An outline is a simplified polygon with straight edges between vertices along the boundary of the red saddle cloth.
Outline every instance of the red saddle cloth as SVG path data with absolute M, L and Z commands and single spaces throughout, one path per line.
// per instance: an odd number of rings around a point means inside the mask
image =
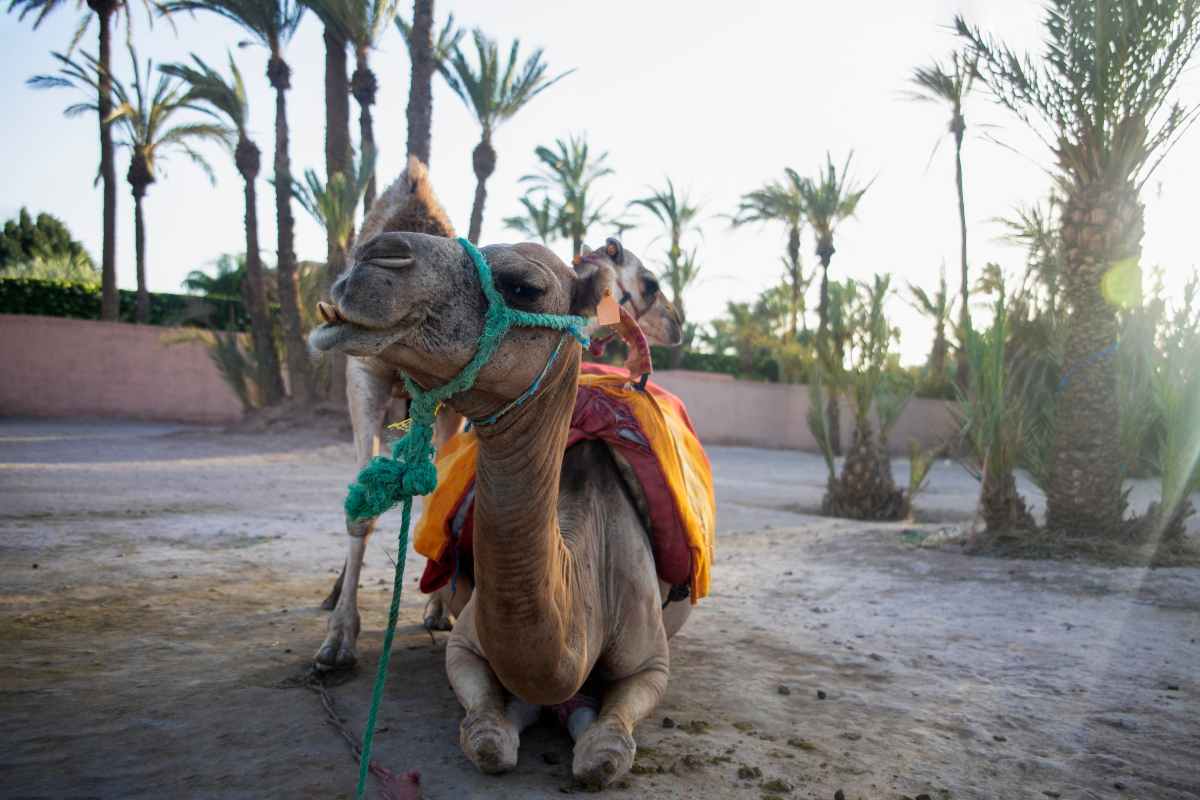
M 644 393 L 629 386 L 627 371 L 595 363 L 584 363 L 566 448 L 585 440 L 602 440 L 631 466 L 648 505 L 651 545 L 659 578 L 672 586 L 688 585 L 692 603 L 707 595 L 715 536 L 715 508 L 710 465 L 681 400 L 655 384 L 649 382 Z M 438 457 L 439 487 L 425 501 L 425 510 L 417 526 L 415 548 L 429 559 L 419 585 L 422 591 L 430 594 L 448 583 L 456 573 L 473 578 L 472 559 L 476 438 L 470 431 L 455 436 Z

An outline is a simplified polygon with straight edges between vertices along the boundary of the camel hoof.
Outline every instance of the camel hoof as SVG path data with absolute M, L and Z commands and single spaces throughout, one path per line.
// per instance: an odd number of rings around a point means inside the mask
M 336 616 L 330 619 L 327 635 L 314 657 L 314 667 L 322 671 L 354 668 L 357 662 L 356 642 L 360 626 L 359 616 L 355 613 L 352 625 L 346 625 Z
M 460 725 L 460 744 L 464 753 L 480 771 L 486 774 L 498 774 L 510 771 L 517 765 L 519 744 L 519 734 L 514 725 L 503 716 L 483 713 L 470 713 Z
M 425 617 L 423 623 L 425 628 L 430 631 L 451 631 L 453 626 L 449 618 L 441 615 L 437 616 L 431 615 Z
M 576 780 L 585 787 L 592 789 L 602 789 L 627 774 L 632 767 L 636 750 L 636 744 L 632 736 L 610 724 L 599 722 L 587 728 L 576 743 L 574 750 L 573 773 Z

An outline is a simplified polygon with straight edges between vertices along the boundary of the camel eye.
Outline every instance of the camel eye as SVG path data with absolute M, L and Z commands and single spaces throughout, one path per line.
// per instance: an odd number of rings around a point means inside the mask
M 654 277 L 647 277 L 643 279 L 644 294 L 647 298 L 652 297 L 660 291 L 660 284 Z
M 545 289 L 515 278 L 500 278 L 498 282 L 500 291 L 511 301 L 527 304 L 534 303 L 545 294 Z

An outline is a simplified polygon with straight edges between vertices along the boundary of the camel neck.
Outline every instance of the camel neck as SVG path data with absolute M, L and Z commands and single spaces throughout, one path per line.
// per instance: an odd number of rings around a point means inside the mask
M 533 692 L 539 682 L 551 686 L 566 686 L 579 680 L 577 664 L 569 651 L 571 620 L 575 612 L 567 581 L 569 555 L 560 531 L 557 512 L 561 467 L 576 395 L 580 356 L 578 347 L 567 348 L 537 394 L 493 425 L 476 429 L 479 442 L 476 481 L 474 551 L 476 586 L 475 614 L 479 639 L 496 674 L 514 693 L 527 684 Z

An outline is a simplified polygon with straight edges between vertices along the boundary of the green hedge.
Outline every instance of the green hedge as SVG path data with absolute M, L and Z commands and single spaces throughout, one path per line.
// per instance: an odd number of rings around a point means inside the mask
M 0 313 L 25 314 L 86 319 L 100 319 L 101 291 L 99 286 L 67 281 L 21 278 L 0 278 Z M 214 328 L 224 330 L 229 329 L 231 321 L 237 330 L 249 330 L 249 319 L 241 301 L 229 299 L 209 299 L 188 295 L 165 293 L 150 293 L 149 324 L 168 326 L 182 325 Z M 134 322 L 136 310 L 136 291 L 120 290 L 119 319 L 125 322 Z

